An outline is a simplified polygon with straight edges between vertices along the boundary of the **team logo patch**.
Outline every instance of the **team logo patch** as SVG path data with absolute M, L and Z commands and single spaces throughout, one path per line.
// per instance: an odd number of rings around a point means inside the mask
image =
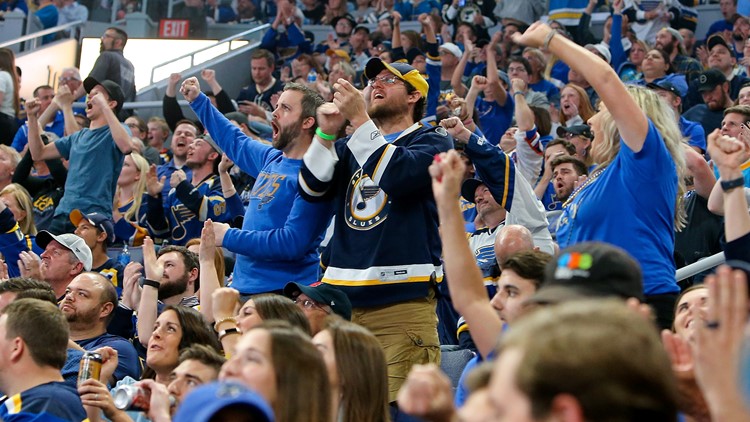
M 443 136 L 448 136 L 446 129 L 441 126 L 437 126 L 436 129 L 436 133 L 437 133 Z
M 562 280 L 565 279 L 570 279 L 575 276 L 584 277 L 589 277 L 591 269 L 593 265 L 593 257 L 587 253 L 571 252 L 573 253 L 565 253 L 558 258 L 557 265 L 555 272 L 555 278 Z
M 482 137 L 477 140 L 477 144 L 481 146 L 482 145 L 483 145 L 487 142 L 485 137 Z
M 379 130 L 374 130 L 376 131 L 371 132 L 370 136 L 371 140 L 373 140 L 378 137 L 382 135 L 381 134 Z
M 347 198 L 345 206 L 345 220 L 348 226 L 356 230 L 368 230 L 380 224 L 387 219 L 388 213 L 390 206 L 390 201 L 386 193 L 361 169 L 352 174 L 347 191 Z

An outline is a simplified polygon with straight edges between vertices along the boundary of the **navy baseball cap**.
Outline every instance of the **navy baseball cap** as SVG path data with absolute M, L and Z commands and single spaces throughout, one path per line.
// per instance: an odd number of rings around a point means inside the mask
M 593 139 L 593 135 L 589 126 L 585 124 L 575 125 L 568 127 L 561 126 L 557 128 L 557 133 L 558 137 L 564 138 L 568 133 L 584 137 L 589 139 Z
M 668 81 L 663 80 L 658 82 L 652 82 L 647 84 L 647 88 L 654 90 L 660 90 L 669 92 L 679 97 L 685 96 L 684 95 L 677 86 Z
M 294 299 L 300 294 L 303 293 L 315 301 L 326 305 L 330 306 L 334 313 L 347 320 L 351 320 L 352 306 L 350 301 L 346 294 L 337 288 L 329 284 L 317 282 L 309 286 L 300 283 L 292 282 L 288 282 L 284 288 L 284 296 Z
M 461 190 L 461 194 L 463 198 L 470 202 L 475 203 L 475 191 L 479 186 L 485 184 L 480 180 L 475 178 L 471 178 L 466 180 L 462 183 Z
M 77 227 L 84 218 L 87 221 L 93 226 L 107 234 L 106 243 L 107 245 L 111 245 L 114 241 L 115 236 L 114 233 L 114 224 L 111 218 L 105 216 L 99 213 L 93 212 L 95 213 L 83 214 L 79 209 L 74 209 L 69 216 L 71 222 Z
M 700 92 L 704 92 L 713 90 L 717 86 L 722 84 L 727 81 L 726 77 L 719 69 L 711 68 L 701 73 L 698 79 L 699 83 L 698 90 Z

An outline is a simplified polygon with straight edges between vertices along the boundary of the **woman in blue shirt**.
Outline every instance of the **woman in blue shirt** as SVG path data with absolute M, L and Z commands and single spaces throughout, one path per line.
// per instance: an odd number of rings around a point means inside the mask
M 514 34 L 514 42 L 535 47 L 540 46 L 559 57 L 589 82 L 601 98 L 600 110 L 588 122 L 594 134 L 591 151 L 594 162 L 599 164 L 586 181 L 580 184 L 563 206 L 557 236 L 560 248 L 584 241 L 598 240 L 620 246 L 639 261 L 644 275 L 644 292 L 647 302 L 655 308 L 658 323 L 664 328 L 670 328 L 673 315 L 673 308 L 679 289 L 675 281 L 674 246 L 674 230 L 684 225 L 684 212 L 680 202 L 685 189 L 683 178 L 685 162 L 681 135 L 672 111 L 652 92 L 640 87 L 624 85 L 615 72 L 607 63 L 582 47 L 556 34 L 546 24 L 536 23 L 523 34 Z

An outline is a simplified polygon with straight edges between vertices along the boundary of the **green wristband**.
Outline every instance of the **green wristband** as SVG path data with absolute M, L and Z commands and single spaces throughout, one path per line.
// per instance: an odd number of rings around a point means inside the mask
M 320 127 L 316 128 L 315 134 L 319 137 L 324 140 L 330 141 L 334 141 L 336 140 L 336 136 L 335 135 L 331 135 L 324 133 Z

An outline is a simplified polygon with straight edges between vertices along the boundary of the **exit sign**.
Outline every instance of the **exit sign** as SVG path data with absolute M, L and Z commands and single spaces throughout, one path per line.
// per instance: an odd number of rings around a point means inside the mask
M 180 19 L 161 19 L 159 26 L 159 36 L 162 38 L 188 38 L 189 28 L 189 21 Z

